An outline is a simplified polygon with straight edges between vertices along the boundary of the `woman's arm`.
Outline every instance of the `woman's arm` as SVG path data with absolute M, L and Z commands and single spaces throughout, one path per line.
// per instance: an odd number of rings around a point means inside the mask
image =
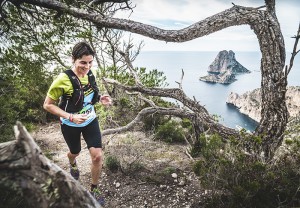
M 43 107 L 46 111 L 50 112 L 50 113 L 63 118 L 68 119 L 77 124 L 80 124 L 84 122 L 88 117 L 84 114 L 71 114 L 63 110 L 56 105 L 57 101 L 54 100 L 47 96 L 44 102 Z
M 57 116 L 67 119 L 69 119 L 70 115 L 70 113 L 68 113 L 60 108 L 56 105 L 57 101 L 54 100 L 47 96 L 46 96 L 43 106 L 44 109 L 50 113 Z

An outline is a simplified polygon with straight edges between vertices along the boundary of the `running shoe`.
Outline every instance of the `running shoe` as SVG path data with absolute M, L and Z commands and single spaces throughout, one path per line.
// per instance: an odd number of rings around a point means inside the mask
M 72 164 L 70 164 L 70 173 L 72 177 L 76 180 L 78 180 L 80 175 L 80 173 L 76 163 L 76 160 L 75 162 L 72 166 Z
M 104 206 L 105 202 L 104 198 L 103 198 L 99 189 L 97 188 L 95 188 L 90 192 L 91 194 L 101 206 Z

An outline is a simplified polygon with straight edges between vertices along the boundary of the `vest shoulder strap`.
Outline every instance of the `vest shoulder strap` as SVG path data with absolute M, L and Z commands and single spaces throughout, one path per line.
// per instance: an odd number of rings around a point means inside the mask
M 70 70 L 63 71 L 68 75 L 68 76 L 71 82 L 74 89 L 79 89 L 81 88 L 81 84 L 80 81 L 76 75 L 73 71 L 73 70 L 68 69 Z M 94 85 L 96 81 L 95 82 L 95 77 L 90 69 L 87 75 L 88 75 L 88 82 L 92 85 Z
M 95 77 L 92 72 L 92 70 L 89 70 L 88 75 L 87 73 L 88 77 L 88 82 L 92 85 L 94 85 L 95 81 Z
M 73 71 L 69 69 L 70 70 L 67 70 L 63 73 L 66 73 L 68 76 L 72 84 L 74 90 L 75 89 L 80 89 L 81 87 L 81 83 L 79 79 Z

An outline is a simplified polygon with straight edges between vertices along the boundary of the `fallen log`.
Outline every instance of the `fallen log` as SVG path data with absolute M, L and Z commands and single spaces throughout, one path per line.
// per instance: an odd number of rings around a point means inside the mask
M 23 125 L 18 121 L 14 128 L 16 140 L 3 143 L 0 143 L 0 189 L 5 190 L 13 190 L 18 195 L 22 197 L 21 200 L 31 207 L 40 207 L 38 208 L 55 207 L 59 208 L 68 207 L 101 207 L 98 203 L 86 189 L 77 181 L 73 179 L 70 175 L 55 164 L 54 164 L 44 155 L 39 147 Z

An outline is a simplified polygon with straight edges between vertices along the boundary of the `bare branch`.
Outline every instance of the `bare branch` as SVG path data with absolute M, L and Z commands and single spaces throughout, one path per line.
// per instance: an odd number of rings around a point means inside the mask
M 215 32 L 231 26 L 247 24 L 254 25 L 261 19 L 260 10 L 238 6 L 236 6 L 205 19 L 180 30 L 165 30 L 149 25 L 129 20 L 116 18 L 104 17 L 95 12 L 91 12 L 83 9 L 79 9 L 65 4 L 55 0 L 23 0 L 22 2 L 62 12 L 65 14 L 69 14 L 75 17 L 93 22 L 96 26 L 110 28 L 118 29 L 135 33 L 148 37 L 169 42 L 183 42 L 195 39 Z M 16 4 L 17 0 L 8 0 Z M 240 21 L 236 21 L 238 16 Z M 215 27 L 208 27 L 212 25 Z
M 130 0 L 94 0 L 92 1 L 88 4 L 89 6 L 101 4 L 106 3 L 112 2 L 115 3 L 125 3 L 126 1 L 126 3 Z
M 150 114 L 154 114 L 156 113 L 160 115 L 173 115 L 179 117 L 193 117 L 193 113 L 192 112 L 188 112 L 177 108 L 173 108 L 153 107 L 149 107 L 141 110 L 133 120 L 125 126 L 113 129 L 107 129 L 102 132 L 102 134 L 103 136 L 122 132 L 127 131 L 134 127 L 137 123 L 141 121 L 143 117 Z
M 189 152 L 190 148 L 187 148 L 185 152 L 188 157 L 192 160 L 194 161 L 195 159 L 191 156 Z
M 153 96 L 173 98 L 181 102 L 181 103 L 190 110 L 178 109 L 181 113 L 178 113 L 177 116 L 180 117 L 184 116 L 190 118 L 191 120 L 196 122 L 195 127 L 200 126 L 204 126 L 212 132 L 218 132 L 225 140 L 231 136 L 239 137 L 239 132 L 233 129 L 223 126 L 215 121 L 209 114 L 205 108 L 185 95 L 185 94 L 181 89 L 175 88 L 148 88 L 144 86 L 130 86 L 124 85 L 113 79 L 103 78 L 104 82 L 118 86 L 118 87 L 128 91 L 141 92 L 141 93 Z M 173 113 L 175 110 L 170 109 L 169 114 L 167 114 L 167 109 L 163 109 L 166 115 L 176 115 Z M 159 106 L 158 108 L 153 108 L 157 110 L 161 109 Z M 133 125 L 132 121 L 130 125 Z M 158 112 L 162 113 L 161 111 Z M 115 133 L 115 131 L 112 132 Z
M 285 71 L 286 77 L 289 74 L 293 66 L 295 56 L 297 55 L 300 50 L 297 51 L 297 47 L 300 37 L 300 22 L 299 24 L 297 34 L 297 35 L 292 38 L 295 38 L 295 41 L 293 49 L 292 55 L 290 59 L 290 63 L 288 67 L 287 65 L 285 69 L 286 73 Z
M 268 11 L 273 14 L 274 13 L 275 15 L 275 0 L 265 0 L 265 3 Z
M 6 20 L 7 16 L 7 15 L 4 9 L 3 8 L 6 2 L 7 2 L 6 0 L 2 0 L 0 3 L 1 3 L 0 6 L 0 22 L 2 22 L 3 21 L 6 26 L 6 29 L 4 29 L 0 28 L 0 36 L 1 36 L 5 33 L 10 30 L 10 25 L 8 21 Z
M 179 85 L 179 89 L 183 90 L 182 89 L 182 85 L 184 74 L 183 68 L 182 70 L 182 75 L 180 81 L 181 82 L 177 82 L 177 81 L 175 82 Z
M 118 50 L 118 51 L 122 57 L 123 57 L 126 64 L 127 64 L 128 68 L 133 76 L 135 81 L 138 86 L 143 86 L 143 85 L 140 80 L 138 76 L 134 70 L 134 68 L 129 57 L 129 53 L 130 49 L 134 46 L 132 44 L 128 44 L 126 48 L 126 51 L 124 52 L 120 50 Z
M 138 97 L 142 100 L 146 102 L 151 106 L 153 107 L 157 107 L 155 103 L 151 100 L 146 98 L 147 97 L 142 96 L 142 94 L 140 93 L 138 93 Z

